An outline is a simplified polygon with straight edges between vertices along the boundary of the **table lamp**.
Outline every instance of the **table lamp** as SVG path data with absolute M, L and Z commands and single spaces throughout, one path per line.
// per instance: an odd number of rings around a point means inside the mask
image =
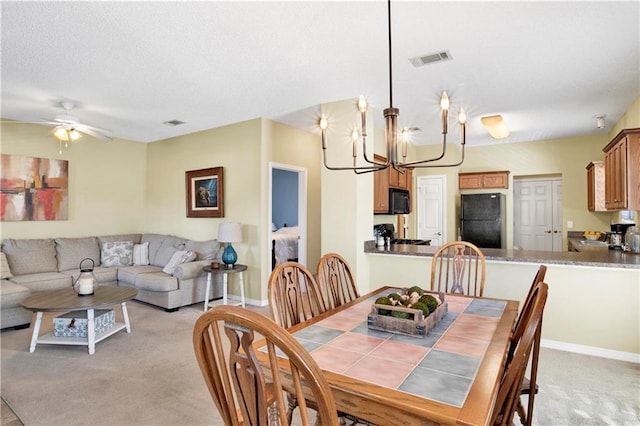
M 231 243 L 242 241 L 242 229 L 240 223 L 230 222 L 219 223 L 218 234 L 218 241 L 221 242 L 228 243 L 222 256 L 222 260 L 227 269 L 232 269 L 237 261 L 237 254 Z

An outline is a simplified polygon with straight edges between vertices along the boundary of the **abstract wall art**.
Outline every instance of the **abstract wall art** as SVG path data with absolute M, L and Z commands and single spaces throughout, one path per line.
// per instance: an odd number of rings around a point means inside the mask
M 35 221 L 68 220 L 68 161 L 53 159 L 1 154 L 0 165 L 0 221 Z

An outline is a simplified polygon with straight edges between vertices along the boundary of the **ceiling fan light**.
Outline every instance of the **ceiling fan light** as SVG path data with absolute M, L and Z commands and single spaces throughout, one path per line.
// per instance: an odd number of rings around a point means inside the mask
M 495 139 L 503 139 L 509 136 L 510 133 L 501 115 L 493 115 L 489 116 L 481 117 L 481 121 L 491 136 Z
M 73 129 L 67 129 L 63 127 L 59 126 L 54 131 L 54 136 L 60 141 L 69 142 L 69 141 L 73 142 L 79 139 L 81 135 L 77 130 Z

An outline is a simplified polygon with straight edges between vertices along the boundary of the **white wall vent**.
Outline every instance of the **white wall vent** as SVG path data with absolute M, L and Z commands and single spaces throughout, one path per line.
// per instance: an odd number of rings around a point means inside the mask
M 412 64 L 416 67 L 423 66 L 432 63 L 453 59 L 448 51 L 442 51 L 437 53 L 427 54 L 423 55 L 412 58 L 409 59 Z

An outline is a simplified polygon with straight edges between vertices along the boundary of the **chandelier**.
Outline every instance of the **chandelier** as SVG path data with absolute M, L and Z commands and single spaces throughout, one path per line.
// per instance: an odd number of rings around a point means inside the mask
M 442 94 L 440 105 L 442 109 L 442 151 L 438 156 L 422 160 L 407 162 L 407 147 L 410 129 L 405 128 L 401 129 L 401 155 L 397 155 L 399 147 L 397 123 L 400 109 L 393 107 L 392 64 L 391 17 L 391 0 L 388 0 L 388 41 L 389 63 L 389 107 L 384 110 L 386 150 L 386 162 L 377 161 L 367 156 L 366 134 L 366 114 L 368 107 L 367 102 L 364 96 L 360 96 L 357 103 L 357 108 L 361 117 L 361 130 L 354 129 L 351 136 L 353 145 L 353 165 L 339 167 L 327 165 L 327 136 L 328 120 L 324 114 L 319 118 L 318 123 L 321 133 L 324 167 L 330 170 L 351 170 L 358 174 L 373 172 L 391 167 L 403 174 L 406 169 L 444 167 L 452 167 L 460 165 L 464 160 L 464 152 L 466 136 L 465 130 L 466 116 L 464 110 L 460 108 L 458 119 L 460 130 L 461 157 L 459 161 L 449 164 L 433 163 L 445 157 L 447 145 L 449 98 L 445 90 Z M 360 138 L 362 139 L 362 157 L 366 165 L 358 165 L 358 152 L 357 145 Z

